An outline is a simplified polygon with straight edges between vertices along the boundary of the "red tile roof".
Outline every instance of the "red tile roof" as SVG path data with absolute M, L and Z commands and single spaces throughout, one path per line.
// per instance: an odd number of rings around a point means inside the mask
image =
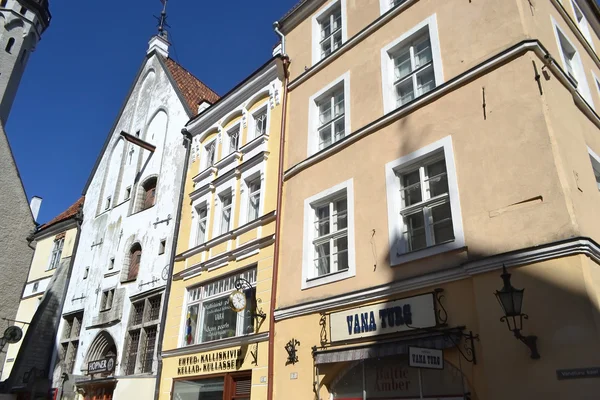
M 212 104 L 216 102 L 219 98 L 217 94 L 183 67 L 172 59 L 166 57 L 165 63 L 177 85 L 179 89 L 193 113 L 196 113 L 198 109 L 198 105 L 203 101 L 207 101 Z
M 42 230 L 60 222 L 70 219 L 76 215 L 80 207 L 82 207 L 84 202 L 84 197 L 82 197 L 72 205 L 66 210 L 48 222 L 40 226 L 38 230 Z

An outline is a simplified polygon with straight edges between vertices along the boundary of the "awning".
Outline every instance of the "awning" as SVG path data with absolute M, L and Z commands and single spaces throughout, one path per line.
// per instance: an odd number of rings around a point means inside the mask
M 314 361 L 316 365 L 324 364 L 353 361 L 407 354 L 410 346 L 439 349 L 443 349 L 455 347 L 455 343 L 460 341 L 462 333 L 462 329 L 458 328 L 454 329 L 424 333 L 384 343 L 379 343 L 336 350 L 317 350 L 314 354 Z

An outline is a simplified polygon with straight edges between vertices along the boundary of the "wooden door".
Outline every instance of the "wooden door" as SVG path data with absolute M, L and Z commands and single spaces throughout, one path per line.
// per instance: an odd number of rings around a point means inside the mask
M 142 250 L 138 248 L 131 253 L 130 264 L 128 272 L 128 276 L 127 279 L 129 280 L 136 279 L 138 274 L 140 265 L 141 259 Z

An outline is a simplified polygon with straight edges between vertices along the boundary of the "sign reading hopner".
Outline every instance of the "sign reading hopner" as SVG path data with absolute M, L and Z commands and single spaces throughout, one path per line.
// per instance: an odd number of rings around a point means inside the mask
M 415 328 L 435 327 L 436 323 L 436 316 L 433 292 L 423 295 L 382 303 L 337 312 L 330 315 L 331 342 L 374 336 L 391 333 L 405 331 Z

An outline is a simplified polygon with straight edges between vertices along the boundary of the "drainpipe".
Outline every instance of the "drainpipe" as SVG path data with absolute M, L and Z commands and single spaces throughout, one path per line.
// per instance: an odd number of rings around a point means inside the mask
M 160 384 L 163 364 L 161 355 L 162 349 L 162 343 L 166 324 L 167 306 L 169 299 L 176 252 L 177 244 L 179 233 L 183 199 L 184 199 L 185 186 L 187 175 L 189 160 L 190 146 L 192 142 L 192 135 L 184 128 L 180 131 L 184 137 L 185 154 L 185 158 L 183 170 L 183 178 L 180 187 L 180 192 L 174 230 L 168 276 L 163 303 L 163 308 L 161 314 L 159 338 L 157 346 L 157 370 L 154 396 L 154 400 L 158 400 L 160 392 Z
M 287 59 L 287 55 L 285 49 L 285 36 L 280 30 L 280 25 L 278 21 L 273 22 L 273 28 L 277 35 L 280 36 L 281 40 L 281 48 L 282 56 Z M 286 78 L 287 80 L 287 75 Z
M 284 77 L 283 92 L 282 116 L 280 136 L 279 159 L 278 184 L 277 195 L 276 216 L 275 237 L 274 256 L 272 280 L 270 306 L 268 354 L 267 400 L 273 400 L 274 382 L 273 383 L 274 369 L 274 350 L 275 320 L 274 313 L 275 309 L 280 247 L 279 243 L 280 239 L 282 200 L 284 165 L 284 155 L 285 133 L 289 76 L 288 70 L 290 61 L 285 52 L 285 36 L 278 30 L 279 24 L 275 21 L 274 26 L 275 32 L 280 35 L 282 44 L 282 57 Z

